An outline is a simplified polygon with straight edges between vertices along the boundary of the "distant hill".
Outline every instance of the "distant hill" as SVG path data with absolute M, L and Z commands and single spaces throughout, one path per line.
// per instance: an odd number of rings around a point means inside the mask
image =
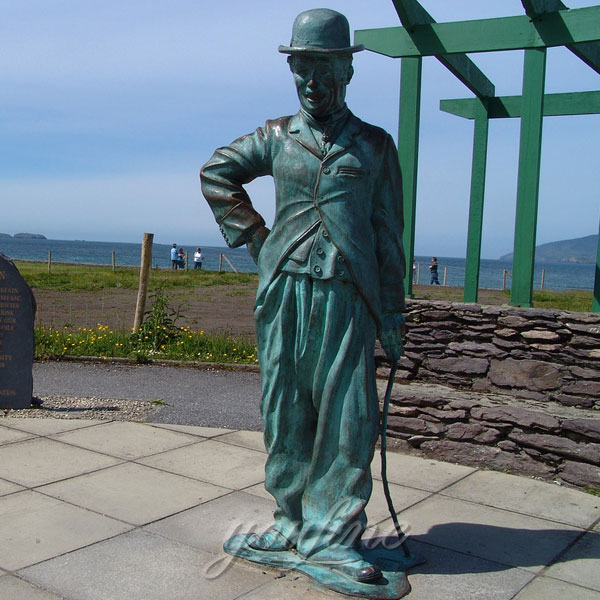
M 43 240 L 47 239 L 44 235 L 40 234 L 26 233 L 18 233 L 14 235 L 14 238 L 23 239 L 43 239 Z
M 535 258 L 538 262 L 596 263 L 598 239 L 597 233 L 589 236 L 567 240 L 552 242 L 537 246 Z M 513 253 L 500 256 L 500 260 L 513 261 Z
M 4 233 L 0 233 L 0 239 L 3 239 L 12 238 L 12 235 Z

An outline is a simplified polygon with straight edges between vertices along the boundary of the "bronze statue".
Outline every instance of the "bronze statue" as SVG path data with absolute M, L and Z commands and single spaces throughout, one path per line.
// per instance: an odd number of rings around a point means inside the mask
M 395 145 L 389 134 L 356 118 L 345 105 L 345 90 L 353 75 L 352 56 L 363 46 L 351 46 L 347 18 L 331 9 L 314 9 L 301 13 L 294 22 L 291 43 L 278 49 L 287 55 L 301 107 L 296 115 L 279 118 L 217 150 L 201 171 L 202 189 L 229 247 L 245 245 L 258 265 L 259 281 L 255 310 L 259 358 L 262 374 L 262 408 L 267 452 L 266 487 L 278 503 L 270 530 L 245 537 L 245 550 L 268 556 L 291 552 L 307 565 L 328 568 L 357 583 L 374 582 L 381 578 L 381 569 L 361 555 L 358 546 L 367 521 L 365 510 L 372 488 L 370 466 L 378 433 L 379 408 L 375 382 L 374 347 L 377 336 L 390 360 L 396 362 L 402 355 L 405 259 L 402 247 L 402 203 L 401 178 Z M 267 174 L 275 178 L 276 212 L 271 231 L 253 206 L 242 185 Z

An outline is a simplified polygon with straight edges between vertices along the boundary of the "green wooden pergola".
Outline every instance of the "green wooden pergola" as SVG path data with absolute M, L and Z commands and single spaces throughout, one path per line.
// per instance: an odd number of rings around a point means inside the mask
M 476 97 L 441 101 L 441 110 L 474 121 L 474 135 L 464 297 L 464 302 L 477 302 L 478 294 L 489 119 L 520 118 L 521 124 L 512 284 L 510 305 L 531 307 L 535 255 L 543 116 L 600 114 L 600 91 L 553 94 L 544 94 L 547 47 L 564 46 L 600 75 L 600 6 L 570 10 L 561 0 L 520 0 L 526 14 L 512 17 L 443 23 L 437 23 L 417 0 L 392 0 L 402 26 L 355 31 L 355 41 L 371 51 L 401 60 L 401 76 L 398 151 L 403 177 L 405 231 L 404 242 L 409 270 L 414 258 L 416 202 L 422 61 L 423 57 L 434 56 L 473 93 Z M 522 96 L 495 96 L 495 86 L 470 59 L 468 53 L 521 50 L 525 51 Z M 600 313 L 600 244 L 599 240 L 595 275 L 593 310 Z M 406 277 L 405 294 L 412 296 L 412 277 Z

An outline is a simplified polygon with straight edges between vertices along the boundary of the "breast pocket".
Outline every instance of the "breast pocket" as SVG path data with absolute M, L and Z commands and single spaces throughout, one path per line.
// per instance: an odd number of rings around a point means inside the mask
M 348 166 L 337 166 L 337 175 L 342 177 L 346 177 L 361 178 L 365 176 L 365 171 L 360 168 Z

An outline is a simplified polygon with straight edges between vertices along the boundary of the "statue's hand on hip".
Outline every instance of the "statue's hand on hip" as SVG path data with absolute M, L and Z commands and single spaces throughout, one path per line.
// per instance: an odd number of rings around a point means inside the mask
M 261 226 L 256 229 L 252 235 L 251 240 L 247 244 L 248 251 L 254 262 L 258 264 L 258 258 L 263 245 L 271 230 L 263 226 Z

